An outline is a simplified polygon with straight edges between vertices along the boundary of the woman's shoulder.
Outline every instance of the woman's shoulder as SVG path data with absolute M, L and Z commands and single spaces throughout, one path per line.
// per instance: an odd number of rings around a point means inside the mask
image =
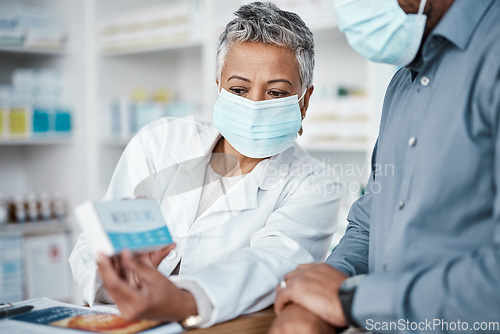
M 168 130 L 173 131 L 190 131 L 196 133 L 212 128 L 210 123 L 200 121 L 191 116 L 181 118 L 171 117 L 163 117 L 156 120 L 152 122 L 147 124 L 139 130 L 138 134 L 151 133 L 160 133 L 164 134 L 164 131 Z
M 322 200 L 326 197 L 332 200 L 337 200 L 341 194 L 339 181 L 327 162 L 318 160 L 313 157 L 299 145 L 295 144 L 291 152 L 291 158 L 287 167 L 279 170 L 283 170 L 286 174 L 281 185 L 282 193 L 282 197 L 286 198 L 293 195 L 304 196 L 312 200 L 315 198 Z
M 329 167 L 325 161 L 321 161 L 313 157 L 304 149 L 298 144 L 294 144 L 293 156 L 290 165 L 291 169 L 298 169 L 303 171 L 307 174 L 311 175 L 324 174 L 329 170 Z
M 190 141 L 198 136 L 203 136 L 207 135 L 211 136 L 216 134 L 216 130 L 211 124 L 197 120 L 191 116 L 189 117 L 180 118 L 168 117 L 163 117 L 148 124 L 141 128 L 136 135 L 132 138 L 131 142 L 135 142 L 144 143 L 145 141 L 150 145 L 160 144 L 159 145 L 177 146 Z

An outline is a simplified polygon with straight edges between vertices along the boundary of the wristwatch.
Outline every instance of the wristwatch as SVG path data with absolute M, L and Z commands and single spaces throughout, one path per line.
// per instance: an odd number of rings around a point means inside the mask
M 180 322 L 180 324 L 183 328 L 184 329 L 192 329 L 197 327 L 200 323 L 202 319 L 200 315 L 192 315 L 190 316 L 189 316 Z
M 344 281 L 339 288 L 339 297 L 345 317 L 348 323 L 357 327 L 360 327 L 356 322 L 352 315 L 352 306 L 356 289 L 365 276 L 366 275 L 359 275 L 348 278 Z

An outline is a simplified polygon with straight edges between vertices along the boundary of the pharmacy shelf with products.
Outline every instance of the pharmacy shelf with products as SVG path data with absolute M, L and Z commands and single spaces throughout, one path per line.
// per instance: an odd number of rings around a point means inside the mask
M 86 197 L 85 181 L 78 177 L 84 173 L 85 144 L 82 117 L 84 106 L 82 76 L 84 78 L 82 48 L 84 18 L 80 17 L 83 7 L 83 1 L 68 2 L 63 0 L 1 0 L 0 5 L 0 218 L 0 300 L 5 301 L 15 301 L 28 298 L 45 296 L 68 301 L 74 298 L 75 293 L 69 272 L 67 257 L 74 238 L 69 208 Z M 57 208 L 64 202 L 64 216 Z

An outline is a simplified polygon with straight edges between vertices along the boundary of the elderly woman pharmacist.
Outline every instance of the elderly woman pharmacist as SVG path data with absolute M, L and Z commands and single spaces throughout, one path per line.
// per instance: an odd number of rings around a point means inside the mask
M 339 197 L 338 185 L 330 178 L 326 167 L 311 158 L 295 142 L 313 90 L 314 44 L 312 33 L 296 14 L 283 11 L 271 4 L 257 2 L 240 8 L 221 36 L 217 52 L 217 84 L 219 95 L 213 114 L 213 125 L 200 123 L 190 119 L 160 119 L 146 126 L 130 141 L 115 170 L 106 199 L 129 198 L 143 196 L 158 199 L 176 245 L 158 252 L 134 258 L 126 251 L 118 261 L 99 256 L 99 273 L 85 236 L 81 236 L 70 258 L 73 274 L 85 300 L 91 305 L 100 301 L 114 301 L 126 318 L 151 318 L 172 321 L 194 320 L 196 324 L 206 326 L 267 307 L 273 303 L 275 288 L 284 274 L 296 268 L 297 264 L 325 260 L 334 229 Z

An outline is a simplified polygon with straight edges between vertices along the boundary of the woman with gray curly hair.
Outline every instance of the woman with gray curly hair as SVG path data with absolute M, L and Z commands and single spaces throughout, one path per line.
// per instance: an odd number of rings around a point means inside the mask
M 335 219 L 340 195 L 337 184 L 329 176 L 326 167 L 313 159 L 295 143 L 313 91 L 314 43 L 312 34 L 298 15 L 281 10 L 271 3 L 255 2 L 238 8 L 235 19 L 228 23 L 220 38 L 216 60 L 216 80 L 219 96 L 213 110 L 213 124 L 205 124 L 188 119 L 160 119 L 146 126 L 131 140 L 115 170 L 106 199 L 142 196 L 158 200 L 175 243 L 159 251 L 138 255 L 126 251 L 119 257 L 111 259 L 100 255 L 96 265 L 85 236 L 81 236 L 70 258 L 74 276 L 84 298 L 90 305 L 104 301 L 115 302 L 125 319 L 146 318 L 180 322 L 187 326 L 206 326 L 265 308 L 273 303 L 275 288 L 284 275 L 303 263 L 325 260 L 335 226 Z

